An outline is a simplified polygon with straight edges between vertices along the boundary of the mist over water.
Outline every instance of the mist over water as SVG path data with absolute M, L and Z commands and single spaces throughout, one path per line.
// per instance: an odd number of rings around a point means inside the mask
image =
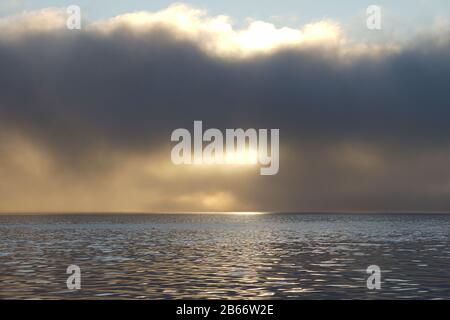
M 161 214 L 156 215 L 69 215 L 47 216 L 0 216 L 0 298 L 48 299 L 52 298 L 77 299 L 117 299 L 245 298 L 250 299 L 266 298 L 309 299 L 345 299 L 349 298 L 378 299 L 386 298 L 417 299 L 450 298 L 450 215 L 430 215 L 284 214 L 262 214 L 248 215 L 226 214 Z M 69 291 L 66 285 L 66 268 L 73 263 L 81 268 L 81 290 Z M 366 286 L 367 275 L 366 268 L 370 265 L 378 265 L 381 269 L 381 290 L 369 290 Z

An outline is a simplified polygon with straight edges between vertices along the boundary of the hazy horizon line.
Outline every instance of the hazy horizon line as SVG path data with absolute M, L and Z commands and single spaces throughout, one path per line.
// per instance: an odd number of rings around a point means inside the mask
M 336 211 L 307 211 L 304 210 L 300 211 L 163 211 L 159 212 L 155 211 L 40 211 L 36 212 L 30 211 L 4 212 L 0 212 L 0 216 L 44 216 L 53 215 L 57 216 L 70 215 L 173 215 L 196 214 L 230 215 L 234 214 L 238 215 L 240 214 L 244 215 L 287 214 L 337 214 L 367 215 L 374 214 L 387 215 L 415 215 L 436 214 L 443 215 L 450 214 L 450 211 L 349 211 L 344 211 L 340 210 Z

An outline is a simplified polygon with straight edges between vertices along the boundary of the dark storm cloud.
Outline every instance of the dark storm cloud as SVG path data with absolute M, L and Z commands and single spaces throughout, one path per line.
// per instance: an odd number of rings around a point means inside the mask
M 0 55 L 1 113 L 4 127 L 10 123 L 52 140 L 59 145 L 70 144 L 85 146 L 99 138 L 118 146 L 145 146 L 154 136 L 165 139 L 172 128 L 189 124 L 193 119 L 201 119 L 214 126 L 221 127 L 246 123 L 250 125 L 283 128 L 294 134 L 294 138 L 336 138 L 350 136 L 361 138 L 385 138 L 411 140 L 415 145 L 417 139 L 429 141 L 447 139 L 450 132 L 448 125 L 450 96 L 447 89 L 450 78 L 450 47 L 412 47 L 397 54 L 379 58 L 357 58 L 349 65 L 342 65 L 322 49 L 286 50 L 267 56 L 244 60 L 222 60 L 209 57 L 193 43 L 177 41 L 166 31 L 155 30 L 138 36 L 122 31 L 106 36 L 84 33 L 74 35 L 67 32 L 58 32 L 31 36 L 14 43 L 0 43 Z
M 33 33 L 13 40 L 0 40 L 0 126 L 4 132 L 21 133 L 49 152 L 56 166 L 78 171 L 81 163 L 88 172 L 92 157 L 102 156 L 100 167 L 107 167 L 110 155 L 116 153 L 147 153 L 170 144 L 169 138 L 172 130 L 181 127 L 191 128 L 193 120 L 203 120 L 205 127 L 230 128 L 238 127 L 281 128 L 281 173 L 272 178 L 255 177 L 252 182 L 259 181 L 259 187 L 241 190 L 244 199 L 257 203 L 260 210 L 295 209 L 390 210 L 450 210 L 450 201 L 446 191 L 450 184 L 450 172 L 443 159 L 449 159 L 450 117 L 450 46 L 422 40 L 408 46 L 396 54 L 376 55 L 357 55 L 350 61 L 342 61 L 331 48 L 314 47 L 279 50 L 271 54 L 242 59 L 223 59 L 206 54 L 195 42 L 178 40 L 168 29 L 158 28 L 139 33 L 119 28 L 113 33 L 56 31 Z

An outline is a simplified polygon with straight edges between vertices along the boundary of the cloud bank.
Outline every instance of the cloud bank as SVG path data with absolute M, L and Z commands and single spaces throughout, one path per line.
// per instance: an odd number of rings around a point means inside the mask
M 404 44 L 390 43 L 376 46 L 347 39 L 336 22 L 322 21 L 297 29 L 279 28 L 262 21 L 254 21 L 242 29 L 234 28 L 230 18 L 224 16 L 212 17 L 203 11 L 181 4 L 159 12 L 130 13 L 104 21 L 88 22 L 80 32 L 65 29 L 65 11 L 50 9 L 0 19 L 0 211 L 303 211 L 450 211 L 449 127 L 450 111 L 450 57 L 449 32 L 444 28 L 419 36 Z M 280 128 L 280 173 L 270 177 L 259 176 L 256 166 L 178 167 L 170 162 L 170 133 L 178 127 L 191 128 L 194 120 L 202 120 L 205 126 L 219 128 Z

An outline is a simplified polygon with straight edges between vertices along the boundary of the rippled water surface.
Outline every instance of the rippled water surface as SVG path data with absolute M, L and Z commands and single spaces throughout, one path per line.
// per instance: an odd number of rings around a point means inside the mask
M 450 215 L 359 215 L 327 214 L 264 214 L 252 215 L 214 214 L 162 215 L 120 215 L 0 216 L 0 298 L 28 298 L 33 299 L 66 298 L 111 299 L 235 298 L 344 299 L 352 298 L 373 299 L 385 298 L 414 299 L 450 298 Z M 66 267 L 74 263 L 81 268 L 81 291 L 68 291 L 66 284 Z M 366 286 L 366 267 L 377 264 L 382 270 L 381 290 L 368 290 Z

